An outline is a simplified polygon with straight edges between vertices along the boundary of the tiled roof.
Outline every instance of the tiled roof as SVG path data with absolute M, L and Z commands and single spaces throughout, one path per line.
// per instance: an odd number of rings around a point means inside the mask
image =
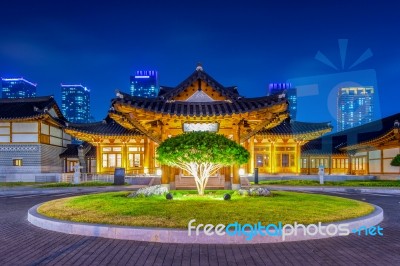
M 78 149 L 81 144 L 68 144 L 66 150 L 59 155 L 60 158 L 78 158 Z M 96 156 L 96 147 L 90 144 L 91 143 L 84 142 L 82 145 L 85 150 L 87 150 L 86 154 L 85 155 L 86 158 L 95 158 Z
M 68 129 L 84 133 L 101 135 L 114 136 L 135 136 L 144 135 L 138 130 L 130 130 L 123 127 L 119 124 L 109 117 L 100 122 L 91 123 L 83 124 L 78 124 L 66 123 L 66 129 Z
M 236 114 L 253 111 L 278 104 L 285 103 L 287 104 L 287 99 L 280 95 L 275 95 L 256 98 L 239 98 L 232 101 L 193 102 L 179 101 L 167 101 L 159 97 L 151 99 L 132 96 L 118 92 L 120 97 L 113 100 L 113 104 L 118 103 L 129 105 L 137 109 L 141 109 L 158 113 L 168 114 L 182 116 L 216 116 Z
M 315 123 L 303 122 L 295 121 L 287 119 L 276 127 L 269 129 L 265 129 L 258 132 L 257 135 L 290 135 L 303 134 L 313 132 L 323 131 L 327 130 L 331 131 L 332 127 L 329 123 Z
M 34 118 L 39 117 L 47 113 L 53 106 L 61 120 L 65 119 L 61 113 L 53 96 L 46 96 L 44 97 L 25 98 L 15 99 L 0 99 L 0 119 L 21 119 Z
M 349 146 L 358 144 L 367 141 L 372 140 L 384 135 L 393 129 L 395 121 L 400 121 L 400 113 L 399 113 L 363 125 L 339 132 L 327 135 L 317 139 L 311 141 L 302 147 L 302 151 L 306 154 L 320 153 L 323 154 L 333 154 L 344 153 L 339 149 Z
M 196 70 L 187 78 L 177 86 L 173 88 L 161 86 L 161 88 L 166 88 L 158 95 L 166 100 L 170 100 L 176 96 L 197 80 L 201 80 L 206 82 L 210 86 L 217 91 L 222 95 L 232 100 L 236 99 L 236 98 L 240 97 L 236 88 L 237 87 L 225 87 L 219 83 L 212 77 L 203 70 Z

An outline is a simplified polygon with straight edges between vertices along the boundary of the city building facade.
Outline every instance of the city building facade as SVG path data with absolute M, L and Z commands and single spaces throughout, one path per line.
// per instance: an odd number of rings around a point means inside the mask
M 63 114 L 69 122 L 76 123 L 86 123 L 90 122 L 91 118 L 90 105 L 90 90 L 80 84 L 78 85 L 67 85 L 61 84 L 61 95 L 62 99 L 61 106 L 61 110 Z
M 337 131 L 341 131 L 368 123 L 373 120 L 373 115 L 374 105 L 373 107 L 374 87 L 346 87 L 344 88 L 339 88 L 338 92 L 337 103 Z
M 141 97 L 146 98 L 154 98 L 158 96 L 159 89 L 158 80 L 158 75 L 157 71 L 149 70 L 151 71 L 136 71 L 136 74 L 130 77 L 130 95 L 133 96 Z
M 2 91 L 2 98 L 5 99 L 11 99 L 26 98 L 35 97 L 36 95 L 36 90 L 37 84 L 35 84 L 23 78 L 3 78 L 1 79 Z
M 296 120 L 297 116 L 297 89 L 292 87 L 292 83 L 270 83 L 268 87 L 267 95 L 271 95 L 285 93 L 287 99 L 289 103 L 288 112 L 289 110 L 290 117 L 291 119 Z

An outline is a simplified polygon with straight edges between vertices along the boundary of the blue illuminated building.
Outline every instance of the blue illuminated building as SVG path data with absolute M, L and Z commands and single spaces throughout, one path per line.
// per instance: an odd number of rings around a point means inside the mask
M 267 95 L 269 95 L 285 93 L 289 103 L 289 109 L 290 117 L 292 120 L 296 120 L 297 108 L 297 90 L 296 88 L 292 88 L 292 84 L 290 83 L 270 83 L 268 89 Z
M 135 75 L 130 77 L 130 92 L 132 96 L 137 96 L 147 98 L 152 98 L 157 97 L 159 91 L 158 80 L 158 75 L 157 71 L 136 71 Z
M 61 84 L 61 89 L 62 101 L 61 110 L 63 114 L 67 119 L 69 121 L 73 123 L 86 123 L 90 122 L 91 117 L 90 108 L 90 90 L 82 85 L 65 85 Z
M 374 88 L 372 87 L 345 87 L 343 88 L 339 88 L 338 93 L 338 105 L 337 130 L 341 131 L 362 125 L 370 122 L 373 120 L 374 104 L 373 106 Z
M 10 99 L 25 98 L 36 97 L 36 90 L 37 84 L 30 82 L 23 78 L 3 78 L 1 79 L 2 91 L 2 98 L 5 99 Z

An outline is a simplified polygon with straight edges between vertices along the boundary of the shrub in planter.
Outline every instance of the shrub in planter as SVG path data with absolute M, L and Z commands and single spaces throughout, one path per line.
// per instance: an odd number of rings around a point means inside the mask
M 395 156 L 391 162 L 391 166 L 400 166 L 400 154 L 399 154 Z

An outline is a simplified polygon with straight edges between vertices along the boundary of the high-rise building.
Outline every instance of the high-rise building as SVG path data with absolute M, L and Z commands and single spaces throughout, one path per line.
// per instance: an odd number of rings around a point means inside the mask
M 2 87 L 2 98 L 5 99 L 10 99 L 25 98 L 36 97 L 36 90 L 37 84 L 30 82 L 23 78 L 3 78 L 1 79 Z
M 337 103 L 338 103 L 337 109 L 338 111 L 337 115 L 338 131 L 344 130 L 365 124 L 371 122 L 373 118 L 373 105 L 374 87 L 347 87 L 345 88 L 339 88 L 338 93 Z
M 268 90 L 267 95 L 280 94 L 284 92 L 285 92 L 287 98 L 289 103 L 289 109 L 290 117 L 292 120 L 296 120 L 297 108 L 297 90 L 296 88 L 292 88 L 292 84 L 290 83 L 270 83 L 268 87 Z
M 132 96 L 137 96 L 146 98 L 150 98 L 157 97 L 159 91 L 158 80 L 158 75 L 157 71 L 136 71 L 136 73 L 134 76 L 130 76 L 130 91 Z
M 82 85 L 67 85 L 61 84 L 61 88 L 62 102 L 61 109 L 63 114 L 70 122 L 77 123 L 88 123 L 91 117 L 90 108 L 90 90 Z

